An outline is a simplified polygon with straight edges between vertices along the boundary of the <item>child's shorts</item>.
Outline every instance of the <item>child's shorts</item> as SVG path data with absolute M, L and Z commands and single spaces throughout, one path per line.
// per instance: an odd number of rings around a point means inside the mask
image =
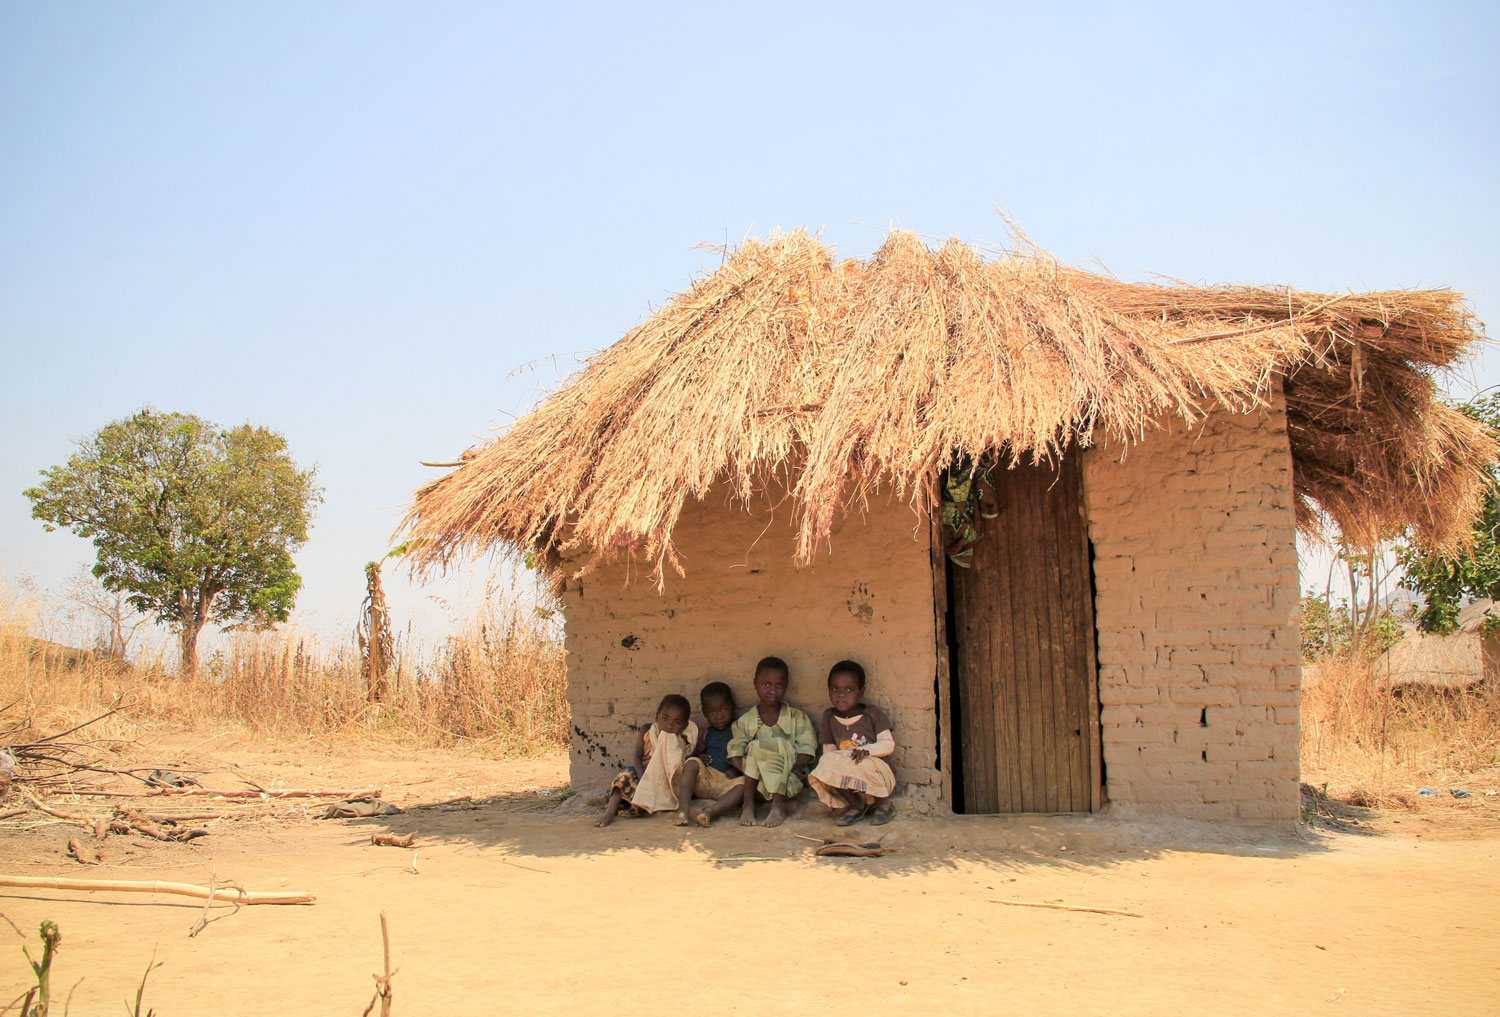
M 731 777 L 701 759 L 693 790 L 694 797 L 707 800 L 718 800 L 744 781 L 743 776 Z

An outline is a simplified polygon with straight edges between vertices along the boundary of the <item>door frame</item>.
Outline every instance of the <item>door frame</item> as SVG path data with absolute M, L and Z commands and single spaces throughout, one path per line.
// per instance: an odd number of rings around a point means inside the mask
M 951 639 L 952 623 L 949 599 L 949 569 L 953 568 L 946 555 L 941 500 L 929 512 L 929 545 L 934 611 L 933 637 L 936 649 L 935 699 L 937 710 L 938 759 L 941 795 L 954 813 L 959 813 L 962 802 L 956 776 L 954 746 Z M 1081 517 L 1084 561 L 1087 565 L 1090 594 L 1090 638 L 1086 639 L 1087 701 L 1087 722 L 1091 729 L 1085 739 L 1090 761 L 1090 813 L 1097 813 L 1107 801 L 1103 755 L 1099 672 L 1097 646 L 1098 632 L 1097 587 L 1094 580 L 1094 553 L 1088 525 L 1087 492 L 1080 462 L 1078 511 Z M 1068 451 L 1075 455 L 1082 451 L 1074 447 Z

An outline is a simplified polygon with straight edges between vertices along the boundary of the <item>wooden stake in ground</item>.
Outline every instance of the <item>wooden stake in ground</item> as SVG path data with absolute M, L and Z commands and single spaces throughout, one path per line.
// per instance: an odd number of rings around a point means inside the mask
M 173 894 L 201 899 L 220 900 L 230 903 L 245 905 L 264 904 L 312 904 L 316 899 L 314 894 L 297 891 L 251 892 L 232 887 L 209 888 L 192 884 L 155 881 L 141 881 L 0 875 L 0 887 L 71 890 Z
M 380 1002 L 380 1017 L 390 1017 L 393 994 L 390 982 L 396 972 L 391 969 L 388 931 L 386 915 L 382 910 L 380 915 L 384 958 L 384 975 L 375 974 L 375 993 L 364 1012 L 363 1017 L 369 1017 L 377 1002 Z
M 1115 909 L 1084 907 L 1041 902 L 1033 902 L 999 899 L 989 899 L 989 903 L 994 903 L 1012 906 L 1028 907 L 1069 911 L 1076 912 L 1084 912 L 1140 918 L 1144 916 L 1134 912 Z

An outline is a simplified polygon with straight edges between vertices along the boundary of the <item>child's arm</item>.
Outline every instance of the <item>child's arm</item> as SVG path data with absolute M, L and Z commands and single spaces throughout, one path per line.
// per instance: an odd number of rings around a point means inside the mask
M 645 773 L 645 747 L 650 728 L 650 724 L 641 726 L 640 736 L 636 741 L 634 753 L 634 767 L 638 777 Z
M 884 714 L 871 708 L 870 714 L 877 730 L 876 741 L 870 745 L 850 752 L 854 762 L 858 762 L 869 756 L 882 757 L 891 755 L 896 748 L 889 720 Z
M 742 773 L 744 772 L 745 755 L 753 731 L 746 719 L 757 713 L 753 708 L 735 720 L 731 727 L 732 736 L 726 750 L 729 765 Z
M 793 767 L 804 769 L 812 765 L 817 746 L 817 742 L 811 721 L 803 711 L 795 710 L 790 727 L 790 733 L 797 755 Z

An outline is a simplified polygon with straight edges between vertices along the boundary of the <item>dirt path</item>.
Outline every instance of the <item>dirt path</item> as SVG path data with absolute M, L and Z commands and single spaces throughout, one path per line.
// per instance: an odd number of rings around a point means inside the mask
M 0 910 L 31 935 L 42 918 L 56 920 L 64 935 L 53 983 L 75 988 L 73 1015 L 116 1012 L 156 952 L 145 1001 L 162 1017 L 208 1014 L 358 1014 L 369 1000 L 380 951 L 379 912 L 391 924 L 396 1014 L 659 1014 L 690 993 L 711 1013 L 868 1011 L 901 1014 L 949 1013 L 1494 1014 L 1500 997 L 1500 836 L 1488 826 L 1451 837 L 1415 836 L 1404 828 L 1215 844 L 1202 829 L 1079 819 L 901 820 L 889 827 L 901 852 L 878 860 L 815 859 L 797 835 L 829 832 L 828 822 L 802 819 L 776 831 L 723 826 L 688 833 L 656 818 L 597 830 L 580 802 L 541 812 L 566 769 L 562 757 L 498 762 L 441 753 L 367 753 L 335 761 L 310 749 L 306 754 L 222 753 L 218 759 L 280 786 L 380 782 L 398 805 L 474 794 L 480 807 L 413 812 L 379 821 L 262 820 L 217 825 L 213 836 L 182 846 L 109 839 L 99 877 L 200 881 L 233 879 L 249 889 L 302 888 L 318 893 L 315 906 L 224 909 L 197 939 L 187 935 L 202 907 L 164 897 L 0 891 Z M 86 870 L 58 859 L 69 828 L 0 833 L 0 867 L 10 873 L 80 875 Z M 0 926 L 0 1005 L 24 986 L 28 973 L 14 935 Z M 1141 919 L 1006 906 L 989 897 L 1135 910 Z M 372 847 L 369 833 L 420 829 L 415 874 L 410 850 Z M 776 860 L 721 862 L 712 859 L 747 853 Z

